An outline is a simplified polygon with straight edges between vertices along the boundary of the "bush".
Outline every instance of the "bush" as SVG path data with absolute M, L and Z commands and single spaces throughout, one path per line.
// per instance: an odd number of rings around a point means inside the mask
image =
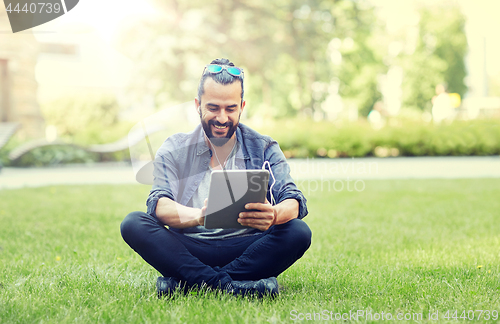
M 389 122 L 387 126 L 379 130 L 373 130 L 367 122 L 363 121 L 352 123 L 315 122 L 308 120 L 291 119 L 293 120 L 269 120 L 259 127 L 252 126 L 261 133 L 269 135 L 278 141 L 286 156 L 299 158 L 314 157 L 346 157 L 387 156 L 447 156 L 500 155 L 500 120 L 490 120 L 456 121 L 450 124 L 443 124 L 439 125 L 427 124 L 414 120 L 394 120 Z M 5 165 L 28 166 L 41 166 L 62 163 L 85 163 L 95 161 L 125 161 L 129 159 L 129 154 L 128 150 L 106 154 L 98 154 L 90 153 L 76 146 L 51 146 L 35 149 L 13 163 L 7 160 L 7 154 L 17 141 L 13 139 L 0 153 L 0 161 Z
M 10 164 L 21 167 L 34 166 L 38 167 L 43 166 L 59 164 L 76 163 L 90 163 L 98 160 L 97 154 L 89 152 L 80 147 L 67 145 L 55 145 L 51 146 L 39 147 L 28 152 L 15 161 Z
M 391 120 L 387 126 L 377 131 L 372 129 L 365 121 L 350 123 L 315 122 L 308 120 L 269 121 L 258 129 L 276 139 L 287 156 L 300 158 L 311 157 L 346 157 L 381 156 L 376 152 L 390 152 L 385 155 L 418 156 L 460 156 L 483 155 L 500 155 L 500 120 L 455 121 L 449 124 L 434 125 L 412 120 Z
M 87 151 L 84 147 L 68 144 L 56 144 L 52 145 L 35 148 L 29 151 L 14 161 L 9 160 L 8 156 L 10 152 L 14 147 L 9 146 L 0 151 L 0 166 L 29 167 L 37 167 L 61 164 L 82 163 L 90 163 L 110 161 L 130 161 L 130 155 L 128 149 L 109 153 L 96 153 Z
M 118 118 L 119 110 L 120 109 L 115 97 L 111 95 L 90 93 L 64 97 L 42 105 L 42 109 L 47 125 L 54 125 L 57 129 L 58 135 L 66 141 L 70 143 L 75 143 L 84 146 L 95 144 L 109 143 L 117 140 L 122 137 L 126 136 L 133 124 L 124 122 L 119 122 Z
M 42 166 L 71 163 L 87 163 L 101 161 L 121 161 L 130 159 L 128 150 L 101 154 L 89 152 L 83 148 L 96 144 L 110 143 L 127 136 L 133 124 L 129 122 L 122 122 L 118 121 L 119 106 L 114 96 L 103 94 L 94 94 L 90 93 L 64 97 L 41 106 L 47 125 L 54 125 L 62 141 L 68 144 L 39 147 L 28 152 L 15 161 L 10 161 L 8 156 L 11 151 L 24 143 L 15 135 L 0 152 L 0 165 L 9 166 Z

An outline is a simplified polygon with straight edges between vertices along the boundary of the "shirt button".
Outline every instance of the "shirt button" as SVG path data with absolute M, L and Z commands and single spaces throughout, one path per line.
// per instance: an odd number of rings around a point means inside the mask
M 196 180 L 195 185 L 198 185 L 198 182 Z

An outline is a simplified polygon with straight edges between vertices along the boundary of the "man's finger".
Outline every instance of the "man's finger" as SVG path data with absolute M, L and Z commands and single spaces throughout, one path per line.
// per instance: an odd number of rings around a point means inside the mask
M 259 224 L 247 223 L 241 223 L 242 225 L 258 229 L 262 231 L 264 231 L 268 229 L 271 225 L 272 224 Z
M 238 219 L 238 222 L 243 225 L 246 226 L 250 226 L 255 227 L 259 226 L 268 228 L 271 225 L 269 221 L 270 220 L 254 219 Z
M 245 205 L 246 210 L 247 209 L 265 210 L 269 210 L 273 207 L 269 204 L 257 203 L 249 203 Z
M 240 218 L 263 219 L 270 219 L 274 217 L 270 214 L 268 214 L 261 212 L 243 212 L 238 215 Z

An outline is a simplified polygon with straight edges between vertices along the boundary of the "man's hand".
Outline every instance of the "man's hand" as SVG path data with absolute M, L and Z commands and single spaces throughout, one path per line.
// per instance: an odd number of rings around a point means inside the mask
M 201 216 L 202 217 L 198 218 L 198 225 L 200 226 L 204 226 L 205 217 L 206 213 L 207 205 L 208 198 L 207 197 L 204 201 L 204 205 L 201 209 Z
M 158 200 L 156 211 L 157 218 L 164 224 L 174 228 L 185 228 L 204 225 L 205 214 L 206 212 L 207 200 L 205 200 L 204 207 L 200 208 L 193 208 L 184 206 L 174 201 L 167 197 L 163 197 Z
M 238 222 L 243 225 L 255 228 L 260 230 L 265 231 L 275 224 L 277 216 L 277 213 L 275 209 L 266 199 L 266 203 L 250 203 L 245 205 L 246 210 L 255 210 L 253 211 L 243 212 L 239 214 Z

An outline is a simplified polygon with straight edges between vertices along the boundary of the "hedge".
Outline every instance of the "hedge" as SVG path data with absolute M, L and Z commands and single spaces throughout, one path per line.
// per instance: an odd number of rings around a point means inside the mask
M 429 123 L 411 121 L 391 120 L 390 124 L 379 130 L 375 130 L 366 122 L 345 123 L 317 122 L 301 120 L 291 120 L 266 122 L 266 125 L 258 128 L 260 132 L 267 134 L 277 140 L 286 156 L 299 158 L 312 157 L 353 157 L 376 156 L 449 156 L 500 155 L 500 119 L 488 120 L 456 121 L 446 124 L 436 125 Z
M 500 120 L 496 119 L 487 120 L 457 121 L 447 124 L 436 125 L 429 123 L 410 121 L 392 120 L 383 128 L 375 131 L 365 120 L 352 123 L 342 122 L 315 122 L 308 120 L 292 119 L 294 120 L 269 120 L 259 127 L 249 124 L 261 133 L 269 135 L 277 140 L 285 154 L 289 158 L 324 157 L 355 157 L 376 156 L 380 157 L 393 156 L 477 156 L 500 155 Z M 108 161 L 129 160 L 128 152 L 119 152 L 104 155 L 92 154 L 78 148 L 50 146 L 33 150 L 14 163 L 6 158 L 9 150 L 14 147 L 12 142 L 0 152 L 0 162 L 7 166 L 37 166 L 67 163 L 86 163 L 104 160 Z

